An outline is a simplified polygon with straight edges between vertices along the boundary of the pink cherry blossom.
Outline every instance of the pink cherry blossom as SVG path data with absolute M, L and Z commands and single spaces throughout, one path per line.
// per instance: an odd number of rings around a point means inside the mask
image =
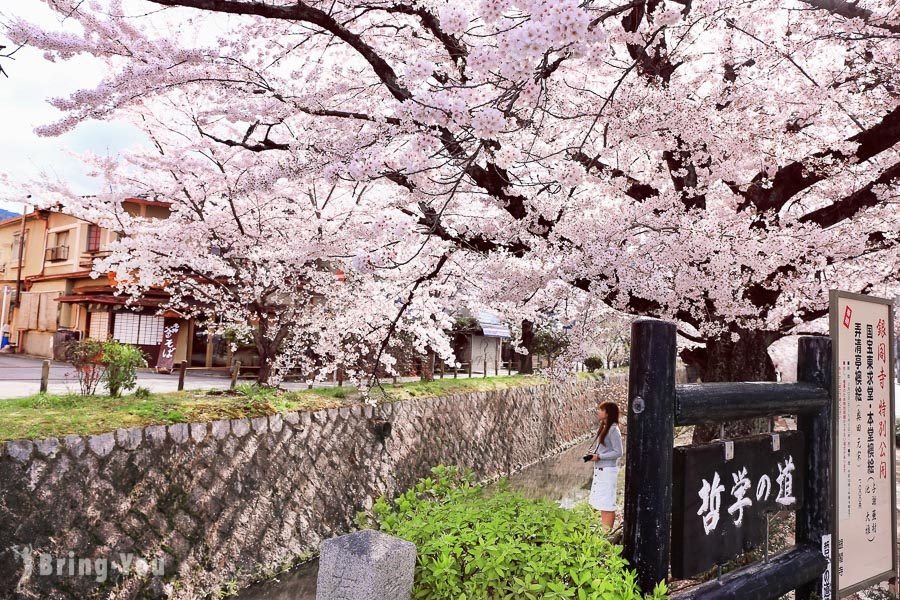
M 900 18 L 892 3 L 879 0 L 844 3 L 805 0 L 744 2 L 625 3 L 554 0 L 439 2 L 188 0 L 44 0 L 70 25 L 51 31 L 13 17 L 6 24 L 9 40 L 37 47 L 55 61 L 86 54 L 107 61 L 110 73 L 99 85 L 53 101 L 61 117 L 37 132 L 57 136 L 90 119 L 129 119 L 153 137 L 155 152 L 135 152 L 113 162 L 91 159 L 111 193 L 104 199 L 78 199 L 55 181 L 37 182 L 43 196 L 128 233 L 100 268 L 140 274 L 123 292 L 166 283 L 182 308 L 201 297 L 219 312 L 215 327 L 260 324 L 279 338 L 277 368 L 301 365 L 323 376 L 340 364 L 362 381 L 373 360 L 394 369 L 397 336 L 454 361 L 446 332 L 457 308 L 490 309 L 510 322 L 554 323 L 562 312 L 584 325 L 567 366 L 590 348 L 590 319 L 608 309 L 677 320 L 685 339 L 737 344 L 755 330 L 775 339 L 825 316 L 829 288 L 892 296 L 900 291 L 898 193 L 900 173 Z M 115 198 L 138 193 L 172 203 L 173 219 L 149 224 L 124 213 Z M 337 264 L 349 275 L 344 286 L 333 283 Z

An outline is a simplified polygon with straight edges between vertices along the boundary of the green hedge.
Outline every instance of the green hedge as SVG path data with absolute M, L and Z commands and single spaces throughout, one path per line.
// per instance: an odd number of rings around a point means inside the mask
M 501 485 L 498 491 L 487 491 L 475 484 L 473 476 L 454 468 L 438 467 L 432 470 L 433 476 L 423 479 L 393 501 L 377 500 L 367 524 L 384 532 L 414 542 L 418 548 L 414 598 L 442 600 L 511 599 L 575 599 L 626 600 L 643 598 L 635 583 L 634 575 L 621 555 L 621 547 L 608 541 L 601 528 L 598 516 L 586 505 L 567 511 L 553 502 L 529 499 Z M 666 588 L 661 584 L 649 598 L 665 598 Z

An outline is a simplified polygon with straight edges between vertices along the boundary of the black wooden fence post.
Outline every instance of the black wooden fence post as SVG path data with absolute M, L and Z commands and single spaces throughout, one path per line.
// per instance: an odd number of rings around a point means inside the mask
M 672 474 L 674 435 L 676 336 L 675 323 L 652 319 L 639 319 L 632 324 L 632 343 L 630 356 L 627 425 L 624 531 L 624 556 L 637 572 L 637 581 L 642 591 L 649 592 L 661 581 L 666 579 L 669 565 L 672 493 Z
M 804 505 L 796 515 L 796 536 L 797 544 L 805 543 L 821 549 L 821 537 L 831 532 L 831 521 L 833 502 L 831 491 L 832 463 L 832 402 L 813 413 L 798 415 L 797 429 L 804 433 L 808 449 L 804 482 Z M 827 337 L 804 336 L 799 339 L 797 374 L 798 382 L 814 384 L 831 392 L 832 382 L 832 340 Z M 796 600 L 806 600 L 820 595 L 821 582 L 817 579 L 796 590 Z M 832 546 L 832 553 L 837 550 Z

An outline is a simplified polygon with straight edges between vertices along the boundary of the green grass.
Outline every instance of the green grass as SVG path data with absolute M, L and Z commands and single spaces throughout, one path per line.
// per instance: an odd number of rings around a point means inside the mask
M 122 428 L 183 422 L 198 422 L 268 415 L 287 411 L 310 410 L 346 406 L 363 402 L 359 393 L 354 387 L 315 388 L 311 390 L 285 391 L 245 384 L 232 391 L 191 391 L 127 395 L 122 397 L 41 394 L 28 397 L 0 401 L 0 441 L 64 436 L 71 434 L 88 435 Z M 445 379 L 427 383 L 417 382 L 395 385 L 388 383 L 372 390 L 372 397 L 381 402 L 430 397 L 539 384 L 545 381 L 536 377 L 512 376 L 481 379 Z
M 627 375 L 630 367 L 618 367 L 611 369 L 601 369 L 594 372 L 590 372 L 586 371 L 577 373 L 577 377 L 580 379 L 585 379 L 592 380 L 601 379 L 605 376 L 623 374 Z
M 530 385 L 537 385 L 546 383 L 546 379 L 534 376 L 523 376 L 515 375 L 483 378 L 461 379 L 448 378 L 435 380 L 431 382 L 413 382 L 395 385 L 389 383 L 383 384 L 381 388 L 373 388 L 371 393 L 376 399 L 387 401 L 394 401 L 418 398 L 444 396 L 460 393 L 487 391 Z M 310 394 L 333 390 L 326 388 L 307 390 Z

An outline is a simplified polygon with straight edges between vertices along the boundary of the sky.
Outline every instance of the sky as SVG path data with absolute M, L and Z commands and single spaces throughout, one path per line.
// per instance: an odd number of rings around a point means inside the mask
M 0 183 L 0 208 L 21 212 L 25 195 L 24 184 L 47 176 L 65 181 L 77 192 L 87 194 L 98 191 L 100 182 L 87 176 L 87 168 L 76 155 L 89 151 L 101 155 L 115 155 L 131 146 L 145 143 L 142 132 L 125 122 L 108 122 L 90 121 L 80 124 L 75 130 L 55 138 L 38 137 L 33 131 L 34 127 L 56 121 L 62 114 L 46 102 L 48 98 L 68 95 L 76 90 L 95 86 L 103 78 L 104 66 L 101 61 L 88 57 L 79 57 L 63 62 L 52 63 L 44 59 L 41 51 L 25 47 L 15 54 L 15 60 L 4 60 L 2 64 L 9 78 L 0 76 L 0 173 L 7 176 L 8 184 Z M 46 6 L 37 0 L 1 0 L 0 5 L 0 22 L 11 16 L 19 16 L 55 29 L 66 28 Z M 0 45 L 10 45 L 0 33 Z

